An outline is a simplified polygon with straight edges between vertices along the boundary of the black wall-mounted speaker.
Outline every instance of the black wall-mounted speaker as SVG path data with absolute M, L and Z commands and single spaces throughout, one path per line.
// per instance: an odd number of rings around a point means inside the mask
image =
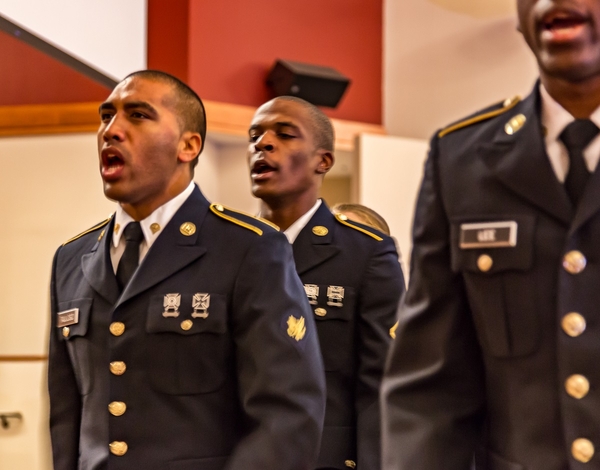
M 267 84 L 277 96 L 287 95 L 299 97 L 315 105 L 333 108 L 337 106 L 349 84 L 351 80 L 332 68 L 286 60 L 277 59 L 267 78 Z

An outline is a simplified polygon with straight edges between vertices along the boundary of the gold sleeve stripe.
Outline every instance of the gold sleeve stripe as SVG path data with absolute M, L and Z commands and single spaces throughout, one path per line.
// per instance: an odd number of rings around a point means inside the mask
M 71 238 L 64 242 L 62 246 L 64 246 L 71 242 L 72 242 L 91 232 L 92 232 L 106 225 L 111 221 L 112 215 L 109 218 L 100 223 L 81 233 Z
M 351 223 L 348 222 L 345 217 L 341 214 L 335 214 L 336 221 L 337 220 L 344 225 L 345 225 L 365 234 L 373 238 L 378 241 L 382 241 L 384 239 L 371 232 L 360 227 L 356 226 Z
M 518 96 L 505 100 L 502 108 L 473 117 L 452 125 L 442 130 L 438 133 L 438 137 L 441 138 L 455 131 L 497 116 L 506 112 L 516 106 L 522 99 Z
M 216 215 L 235 224 L 243 227 L 256 233 L 260 236 L 262 236 L 263 232 L 261 229 L 252 225 L 230 216 L 222 212 L 225 208 L 218 204 L 210 204 L 210 210 Z M 217 209 L 218 206 L 221 210 Z

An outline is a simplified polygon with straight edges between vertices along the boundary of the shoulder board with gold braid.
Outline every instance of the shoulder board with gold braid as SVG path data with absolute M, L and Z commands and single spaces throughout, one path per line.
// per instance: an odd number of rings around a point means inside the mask
M 210 205 L 210 210 L 216 215 L 235 224 L 243 227 L 256 233 L 261 237 L 264 231 L 260 228 L 260 224 L 264 224 L 273 228 L 278 231 L 280 230 L 278 226 L 266 220 L 259 218 L 247 213 L 229 208 L 219 204 L 214 203 Z M 242 220 L 236 216 L 241 215 L 251 220 L 250 222 Z M 252 224 L 257 221 L 256 225 Z
M 96 225 L 73 237 L 64 242 L 62 246 L 64 246 L 82 237 L 87 234 L 92 232 L 100 228 L 101 228 L 109 223 L 112 217 L 112 214 L 110 217 Z
M 441 138 L 455 131 L 492 118 L 502 114 L 506 112 L 517 105 L 521 100 L 521 96 L 515 96 L 515 97 L 504 100 L 500 108 L 489 111 L 483 112 L 480 114 L 475 115 L 451 125 L 443 129 L 438 133 L 438 137 Z
M 334 214 L 337 221 L 346 226 L 350 227 L 371 237 L 378 241 L 384 240 L 378 235 L 362 227 L 357 225 L 346 216 L 343 214 Z

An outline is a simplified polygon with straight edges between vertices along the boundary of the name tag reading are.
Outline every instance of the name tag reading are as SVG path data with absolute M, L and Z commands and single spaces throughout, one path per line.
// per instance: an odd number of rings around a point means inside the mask
M 74 308 L 69 310 L 68 310 L 57 313 L 57 327 L 60 328 L 72 325 L 77 324 L 79 320 L 79 308 Z
M 516 246 L 517 238 L 517 228 L 518 226 L 516 221 L 500 221 L 496 222 L 460 224 L 460 233 L 459 248 L 464 249 L 488 248 L 507 247 L 512 247 Z

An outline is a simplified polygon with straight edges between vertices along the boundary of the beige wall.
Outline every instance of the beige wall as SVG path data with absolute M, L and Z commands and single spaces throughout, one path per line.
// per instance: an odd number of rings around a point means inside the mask
M 486 106 L 517 94 L 527 94 L 532 87 L 537 76 L 535 60 L 516 29 L 517 22 L 515 13 L 482 19 L 450 11 L 425 0 L 384 0 L 384 124 L 391 135 L 425 139 L 430 137 L 436 129 Z M 472 0 L 473 4 L 489 0 Z
M 72 236 L 104 219 L 112 209 L 112 204 L 103 197 L 97 166 L 95 136 L 91 134 L 0 139 L 0 160 L 3 170 L 0 174 L 0 209 L 4 220 L 0 227 L 0 256 L 3 266 L 0 276 L 0 297 L 4 303 L 0 319 L 0 355 L 38 356 L 46 354 L 49 316 L 49 281 L 53 254 L 59 245 Z M 0 362 L 0 412 L 22 412 L 24 421 L 10 430 L 0 430 L 0 468 L 10 470 L 49 470 L 48 424 L 46 390 L 46 361 L 28 362 Z

